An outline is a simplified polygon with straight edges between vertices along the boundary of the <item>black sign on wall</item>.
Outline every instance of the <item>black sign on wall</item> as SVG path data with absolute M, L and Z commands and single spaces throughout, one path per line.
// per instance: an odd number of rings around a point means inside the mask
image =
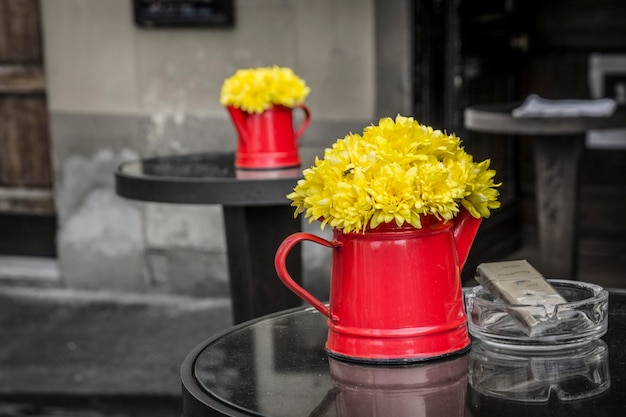
M 234 26 L 234 0 L 133 0 L 134 8 L 134 15 L 135 23 L 141 27 L 230 27 Z

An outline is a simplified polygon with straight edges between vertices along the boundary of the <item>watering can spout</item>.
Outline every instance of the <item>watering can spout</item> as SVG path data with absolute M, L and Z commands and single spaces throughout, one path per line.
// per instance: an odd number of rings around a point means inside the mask
M 476 218 L 471 215 L 465 208 L 461 208 L 459 213 L 454 222 L 454 238 L 456 247 L 459 266 L 459 270 L 462 271 L 465 264 L 474 240 L 482 221 L 482 217 Z
M 248 129 L 246 117 L 243 111 L 233 106 L 227 106 L 227 110 L 229 114 L 237 132 L 238 136 L 240 142 L 247 142 L 248 138 Z

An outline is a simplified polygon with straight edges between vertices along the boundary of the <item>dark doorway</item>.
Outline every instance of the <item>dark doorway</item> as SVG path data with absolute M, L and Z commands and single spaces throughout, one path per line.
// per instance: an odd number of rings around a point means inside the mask
M 589 57 L 595 53 L 626 55 L 626 2 L 619 0 L 550 0 L 427 0 L 415 2 L 415 102 L 416 116 L 425 123 L 457 133 L 468 150 L 478 159 L 490 158 L 501 182 L 501 208 L 484 222 L 465 269 L 464 280 L 472 275 L 477 262 L 502 259 L 522 243 L 523 232 L 534 228 L 534 185 L 532 141 L 519 137 L 468 132 L 463 127 L 463 111 L 468 106 L 480 103 L 520 101 L 532 93 L 551 99 L 590 98 L 589 76 Z M 587 148 L 582 156 L 580 179 L 582 199 L 593 190 L 594 201 L 583 201 L 580 226 L 583 234 L 590 228 L 585 222 L 588 203 L 594 203 L 593 212 L 603 213 L 598 201 L 623 201 L 626 196 L 626 151 Z M 596 217 L 591 227 L 597 235 L 598 230 Z
M 490 159 L 492 168 L 497 171 L 497 180 L 503 184 L 500 189 L 502 206 L 483 222 L 464 271 L 464 279 L 470 277 L 478 263 L 501 258 L 520 246 L 522 229 L 518 183 L 517 140 L 513 137 L 485 137 L 467 132 L 463 127 L 463 110 L 469 105 L 482 102 L 507 101 L 517 100 L 520 96 L 520 86 L 525 56 L 523 39 L 524 31 L 522 26 L 525 10 L 514 7 L 511 1 L 421 1 L 416 8 L 416 112 L 419 119 L 430 125 L 453 132 L 460 136 L 466 149 L 478 160 Z

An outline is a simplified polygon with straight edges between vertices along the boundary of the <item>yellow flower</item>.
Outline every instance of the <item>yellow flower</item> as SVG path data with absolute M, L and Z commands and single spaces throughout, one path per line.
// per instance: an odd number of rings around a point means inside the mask
M 225 80 L 222 86 L 220 97 L 221 104 L 225 106 L 233 106 L 250 113 L 261 113 L 274 105 L 279 105 L 290 107 L 303 103 L 311 89 L 290 68 L 273 66 L 238 70 L 235 74 Z
M 422 216 L 431 215 L 444 220 L 453 219 L 462 205 L 475 217 L 488 217 L 491 210 L 499 207 L 497 187 L 501 184 L 494 184 L 495 171 L 489 169 L 490 160 L 475 163 L 471 155 L 466 153 L 459 138 L 420 124 L 412 118 L 398 115 L 395 120 L 388 118 L 380 119 L 379 124 L 366 127 L 361 134 L 349 134 L 325 150 L 323 159 L 317 158 L 313 166 L 303 171 L 303 177 L 288 196 L 295 208 L 295 216 L 303 213 L 310 222 L 320 219 L 322 228 L 327 224 L 344 232 L 362 232 L 368 227 L 373 228 L 382 223 L 394 222 L 399 226 L 408 223 L 420 229 Z

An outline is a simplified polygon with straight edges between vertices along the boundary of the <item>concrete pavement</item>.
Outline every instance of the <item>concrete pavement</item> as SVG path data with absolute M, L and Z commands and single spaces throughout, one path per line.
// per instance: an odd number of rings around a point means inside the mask
M 103 410 L 114 405 L 116 415 L 142 414 L 137 411 L 130 413 L 133 407 L 156 407 L 162 400 L 172 409 L 162 408 L 165 416 L 175 412 L 180 396 L 179 367 L 189 351 L 203 340 L 231 325 L 230 301 L 226 299 L 199 299 L 181 296 L 84 291 L 39 287 L 0 286 L 0 416 L 33 415 L 59 415 L 58 407 L 79 406 L 97 415 L 111 415 Z M 39 403 L 39 414 L 32 410 L 32 403 Z M 50 407 L 57 407 L 55 412 L 44 411 Z M 149 414 L 159 414 L 152 410 Z

